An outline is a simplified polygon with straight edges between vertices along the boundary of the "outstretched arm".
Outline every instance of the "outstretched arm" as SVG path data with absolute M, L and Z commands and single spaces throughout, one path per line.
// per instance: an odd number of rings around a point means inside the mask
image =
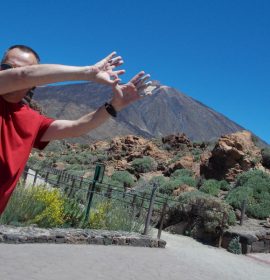
M 92 130 L 98 127 L 106 121 L 110 116 L 104 105 L 96 111 L 83 116 L 77 120 L 72 121 L 70 120 L 57 120 L 53 122 L 44 134 L 41 141 L 48 141 L 73 137 L 77 137 L 87 133 Z M 127 106 L 136 101 L 142 98 L 142 93 L 151 83 L 145 81 L 151 76 L 143 74 L 145 72 L 140 72 L 126 84 L 120 86 L 116 80 L 113 84 L 113 90 L 114 94 L 111 103 L 116 110 L 119 111 L 123 109 Z
M 0 71 L 0 95 L 19 90 L 27 89 L 36 86 L 58 82 L 66 81 L 81 80 L 90 81 L 88 80 L 110 85 L 114 83 L 114 80 L 119 80 L 119 76 L 125 72 L 124 70 L 115 70 L 115 68 L 123 64 L 123 60 L 120 56 L 116 56 L 116 52 L 114 52 L 109 55 L 94 65 L 81 67 L 61 65 L 51 64 L 41 64 L 21 67 Z

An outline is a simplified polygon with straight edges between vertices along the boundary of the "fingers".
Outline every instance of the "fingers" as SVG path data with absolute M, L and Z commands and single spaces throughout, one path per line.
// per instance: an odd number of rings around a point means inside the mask
M 145 73 L 146 72 L 142 71 L 140 72 L 133 77 L 129 82 L 135 84 L 136 84 L 141 77 L 145 75 Z
M 121 75 L 125 73 L 125 70 L 120 70 L 116 71 L 110 71 L 110 72 L 109 74 L 112 80 L 113 81 L 117 80 L 121 81 L 121 78 L 120 80 L 119 75 Z
M 113 71 L 113 73 L 117 75 L 121 75 L 125 73 L 125 70 L 119 70 L 117 71 Z
M 108 61 L 110 64 L 111 65 L 119 66 L 120 65 L 124 63 L 124 62 L 121 56 L 120 56 L 113 58 Z
M 116 80 L 121 81 L 121 79 L 119 79 L 118 75 L 120 75 L 115 72 L 111 72 L 110 75 L 110 77 L 114 83 Z M 125 70 L 120 70 L 123 71 Z
M 112 86 L 115 87 L 122 81 L 118 78 L 117 77 L 114 81 L 113 79 Z
M 135 83 L 136 87 L 138 88 L 144 85 L 146 81 L 150 78 L 150 75 L 148 74 L 146 75 L 145 75 L 138 79 Z
M 105 59 L 107 61 L 111 60 L 116 54 L 115 50 L 114 52 L 113 52 L 103 59 Z

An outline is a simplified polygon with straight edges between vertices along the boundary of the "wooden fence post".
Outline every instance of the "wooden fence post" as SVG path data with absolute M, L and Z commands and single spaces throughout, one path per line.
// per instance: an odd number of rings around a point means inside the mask
M 152 215 L 153 208 L 155 196 L 155 194 L 157 187 L 158 187 L 156 183 L 154 183 L 153 186 L 151 195 L 149 205 L 147 216 L 145 223 L 145 228 L 143 234 L 146 235 L 148 234 L 150 222 Z
M 160 239 L 162 230 L 163 228 L 165 213 L 166 211 L 168 198 L 166 198 L 166 200 L 163 205 L 162 211 L 160 219 L 160 224 L 158 232 L 157 238 Z

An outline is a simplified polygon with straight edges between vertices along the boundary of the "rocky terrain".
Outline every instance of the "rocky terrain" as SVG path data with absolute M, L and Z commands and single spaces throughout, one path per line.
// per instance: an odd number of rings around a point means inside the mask
M 228 228 L 233 229 L 233 225 L 238 225 L 243 217 L 246 224 L 251 219 L 258 219 L 257 227 L 266 228 L 270 227 L 266 218 L 270 215 L 270 171 L 268 161 L 270 154 L 267 148 L 261 149 L 252 134 L 246 130 L 221 136 L 216 142 L 193 142 L 184 134 L 169 135 L 165 137 L 150 139 L 132 135 L 121 137 L 116 137 L 109 141 L 97 141 L 91 144 L 58 143 L 57 147 L 48 147 L 47 151 L 33 153 L 29 163 L 38 162 L 43 166 L 50 165 L 57 169 L 62 170 L 88 178 L 92 176 L 91 168 L 98 162 L 104 163 L 106 167 L 106 182 L 118 185 L 123 188 L 138 190 L 147 190 L 154 180 L 159 184 L 158 195 L 176 202 L 168 208 L 164 225 L 167 230 L 176 233 L 190 235 L 205 242 L 217 245 L 222 243 L 221 237 Z M 269 236 L 269 230 L 258 236 L 253 234 L 253 239 L 248 239 L 241 235 L 241 230 L 237 229 L 227 234 L 226 244 L 237 235 L 241 236 L 246 251 L 259 246 L 261 251 L 270 252 Z M 242 202 L 246 199 L 248 204 L 245 215 L 241 216 Z M 260 242 L 252 247 L 251 242 Z M 252 233 L 252 222 L 250 230 Z

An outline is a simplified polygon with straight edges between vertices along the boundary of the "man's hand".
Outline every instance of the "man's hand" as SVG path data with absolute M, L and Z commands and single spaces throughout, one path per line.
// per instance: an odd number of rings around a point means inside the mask
M 114 94 L 111 102 L 112 106 L 117 110 L 115 111 L 119 111 L 126 107 L 132 103 L 140 99 L 144 96 L 147 95 L 151 95 L 151 92 L 146 92 L 147 87 L 151 85 L 153 83 L 150 81 L 146 82 L 150 77 L 149 73 L 146 76 L 144 71 L 141 71 L 131 79 L 128 83 L 121 85 L 119 85 L 117 80 L 114 81 L 113 86 L 113 90 Z
M 49 127 L 43 135 L 40 141 L 49 141 L 58 139 L 62 139 L 70 137 L 78 137 L 98 127 L 106 121 L 110 117 L 104 106 L 101 106 L 97 111 L 87 114 L 76 120 L 55 120 Z M 151 75 L 147 75 L 142 71 L 133 77 L 127 84 L 119 85 L 117 78 L 113 83 L 113 90 L 114 94 L 111 103 L 114 108 L 119 111 L 127 106 L 132 103 L 140 99 L 145 95 L 151 95 L 151 88 L 152 90 L 156 87 L 151 86 L 151 82 L 147 82 Z
M 116 56 L 116 52 L 112 52 L 112 53 L 94 65 L 93 68 L 94 74 L 93 81 L 100 83 L 113 85 L 111 84 L 113 84 L 120 81 L 119 76 L 120 75 L 125 73 L 125 70 L 119 70 L 115 71 L 114 69 L 119 66 L 123 64 L 123 61 L 121 56 Z

